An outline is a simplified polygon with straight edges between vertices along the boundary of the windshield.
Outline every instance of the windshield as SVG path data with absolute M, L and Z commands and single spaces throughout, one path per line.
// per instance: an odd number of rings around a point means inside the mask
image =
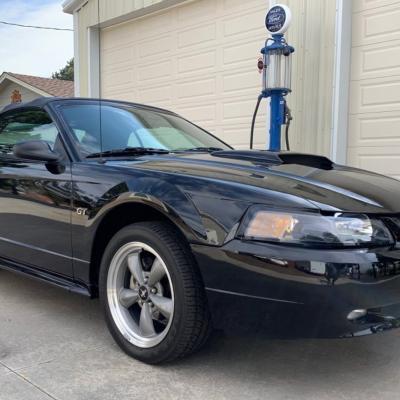
M 60 107 L 62 115 L 72 132 L 83 157 L 94 153 L 103 152 L 108 152 L 113 150 L 129 148 L 145 148 L 160 149 L 170 151 L 182 151 L 200 148 L 211 148 L 228 149 L 228 146 L 211 135 L 180 117 L 166 113 L 122 105 L 106 104 L 91 104 L 69 105 Z

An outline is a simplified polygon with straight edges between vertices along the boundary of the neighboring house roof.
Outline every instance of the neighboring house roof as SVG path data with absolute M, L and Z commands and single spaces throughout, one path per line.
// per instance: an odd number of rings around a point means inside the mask
M 28 88 L 29 89 L 34 91 L 43 96 L 68 97 L 74 96 L 74 81 L 69 81 L 40 77 L 13 73 L 9 72 L 4 72 L 0 77 L 0 84 L 6 79 L 10 80 Z

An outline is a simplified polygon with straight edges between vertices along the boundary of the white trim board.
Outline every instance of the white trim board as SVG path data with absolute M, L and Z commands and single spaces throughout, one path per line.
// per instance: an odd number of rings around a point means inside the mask
M 65 0 L 62 4 L 63 12 L 66 13 L 72 14 L 81 8 L 88 0 Z
M 352 2 L 347 0 L 336 0 L 336 23 L 335 46 L 335 66 L 333 88 L 333 99 L 331 141 L 331 157 L 333 161 L 341 164 L 345 164 L 347 160 L 348 124 L 349 101 L 350 79 L 351 51 L 352 21 Z
M 79 97 L 80 95 L 80 70 L 79 47 L 79 13 L 74 13 L 73 16 L 74 39 L 74 93 L 75 97 Z
M 89 97 L 98 98 L 100 97 L 100 86 L 101 88 L 100 79 L 101 79 L 100 74 L 100 29 L 96 27 L 89 27 L 87 36 L 88 40 L 88 91 Z

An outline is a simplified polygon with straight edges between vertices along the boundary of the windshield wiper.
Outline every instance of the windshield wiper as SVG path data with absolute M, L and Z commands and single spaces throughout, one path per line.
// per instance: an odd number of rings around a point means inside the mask
M 128 147 L 123 149 L 116 149 L 100 152 L 92 153 L 85 157 L 88 158 L 110 157 L 114 156 L 135 155 L 160 154 L 169 154 L 169 151 L 165 149 L 160 149 L 141 147 Z
M 222 148 L 214 147 L 194 147 L 196 148 L 184 149 L 181 151 L 190 152 L 211 152 L 224 150 Z

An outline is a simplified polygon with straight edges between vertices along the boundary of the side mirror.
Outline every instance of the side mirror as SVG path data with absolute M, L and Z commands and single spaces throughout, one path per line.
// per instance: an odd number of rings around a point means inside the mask
M 13 150 L 13 154 L 18 158 L 29 160 L 42 161 L 48 163 L 54 163 L 60 160 L 60 155 L 52 150 L 47 142 L 39 140 L 33 140 L 15 144 Z

